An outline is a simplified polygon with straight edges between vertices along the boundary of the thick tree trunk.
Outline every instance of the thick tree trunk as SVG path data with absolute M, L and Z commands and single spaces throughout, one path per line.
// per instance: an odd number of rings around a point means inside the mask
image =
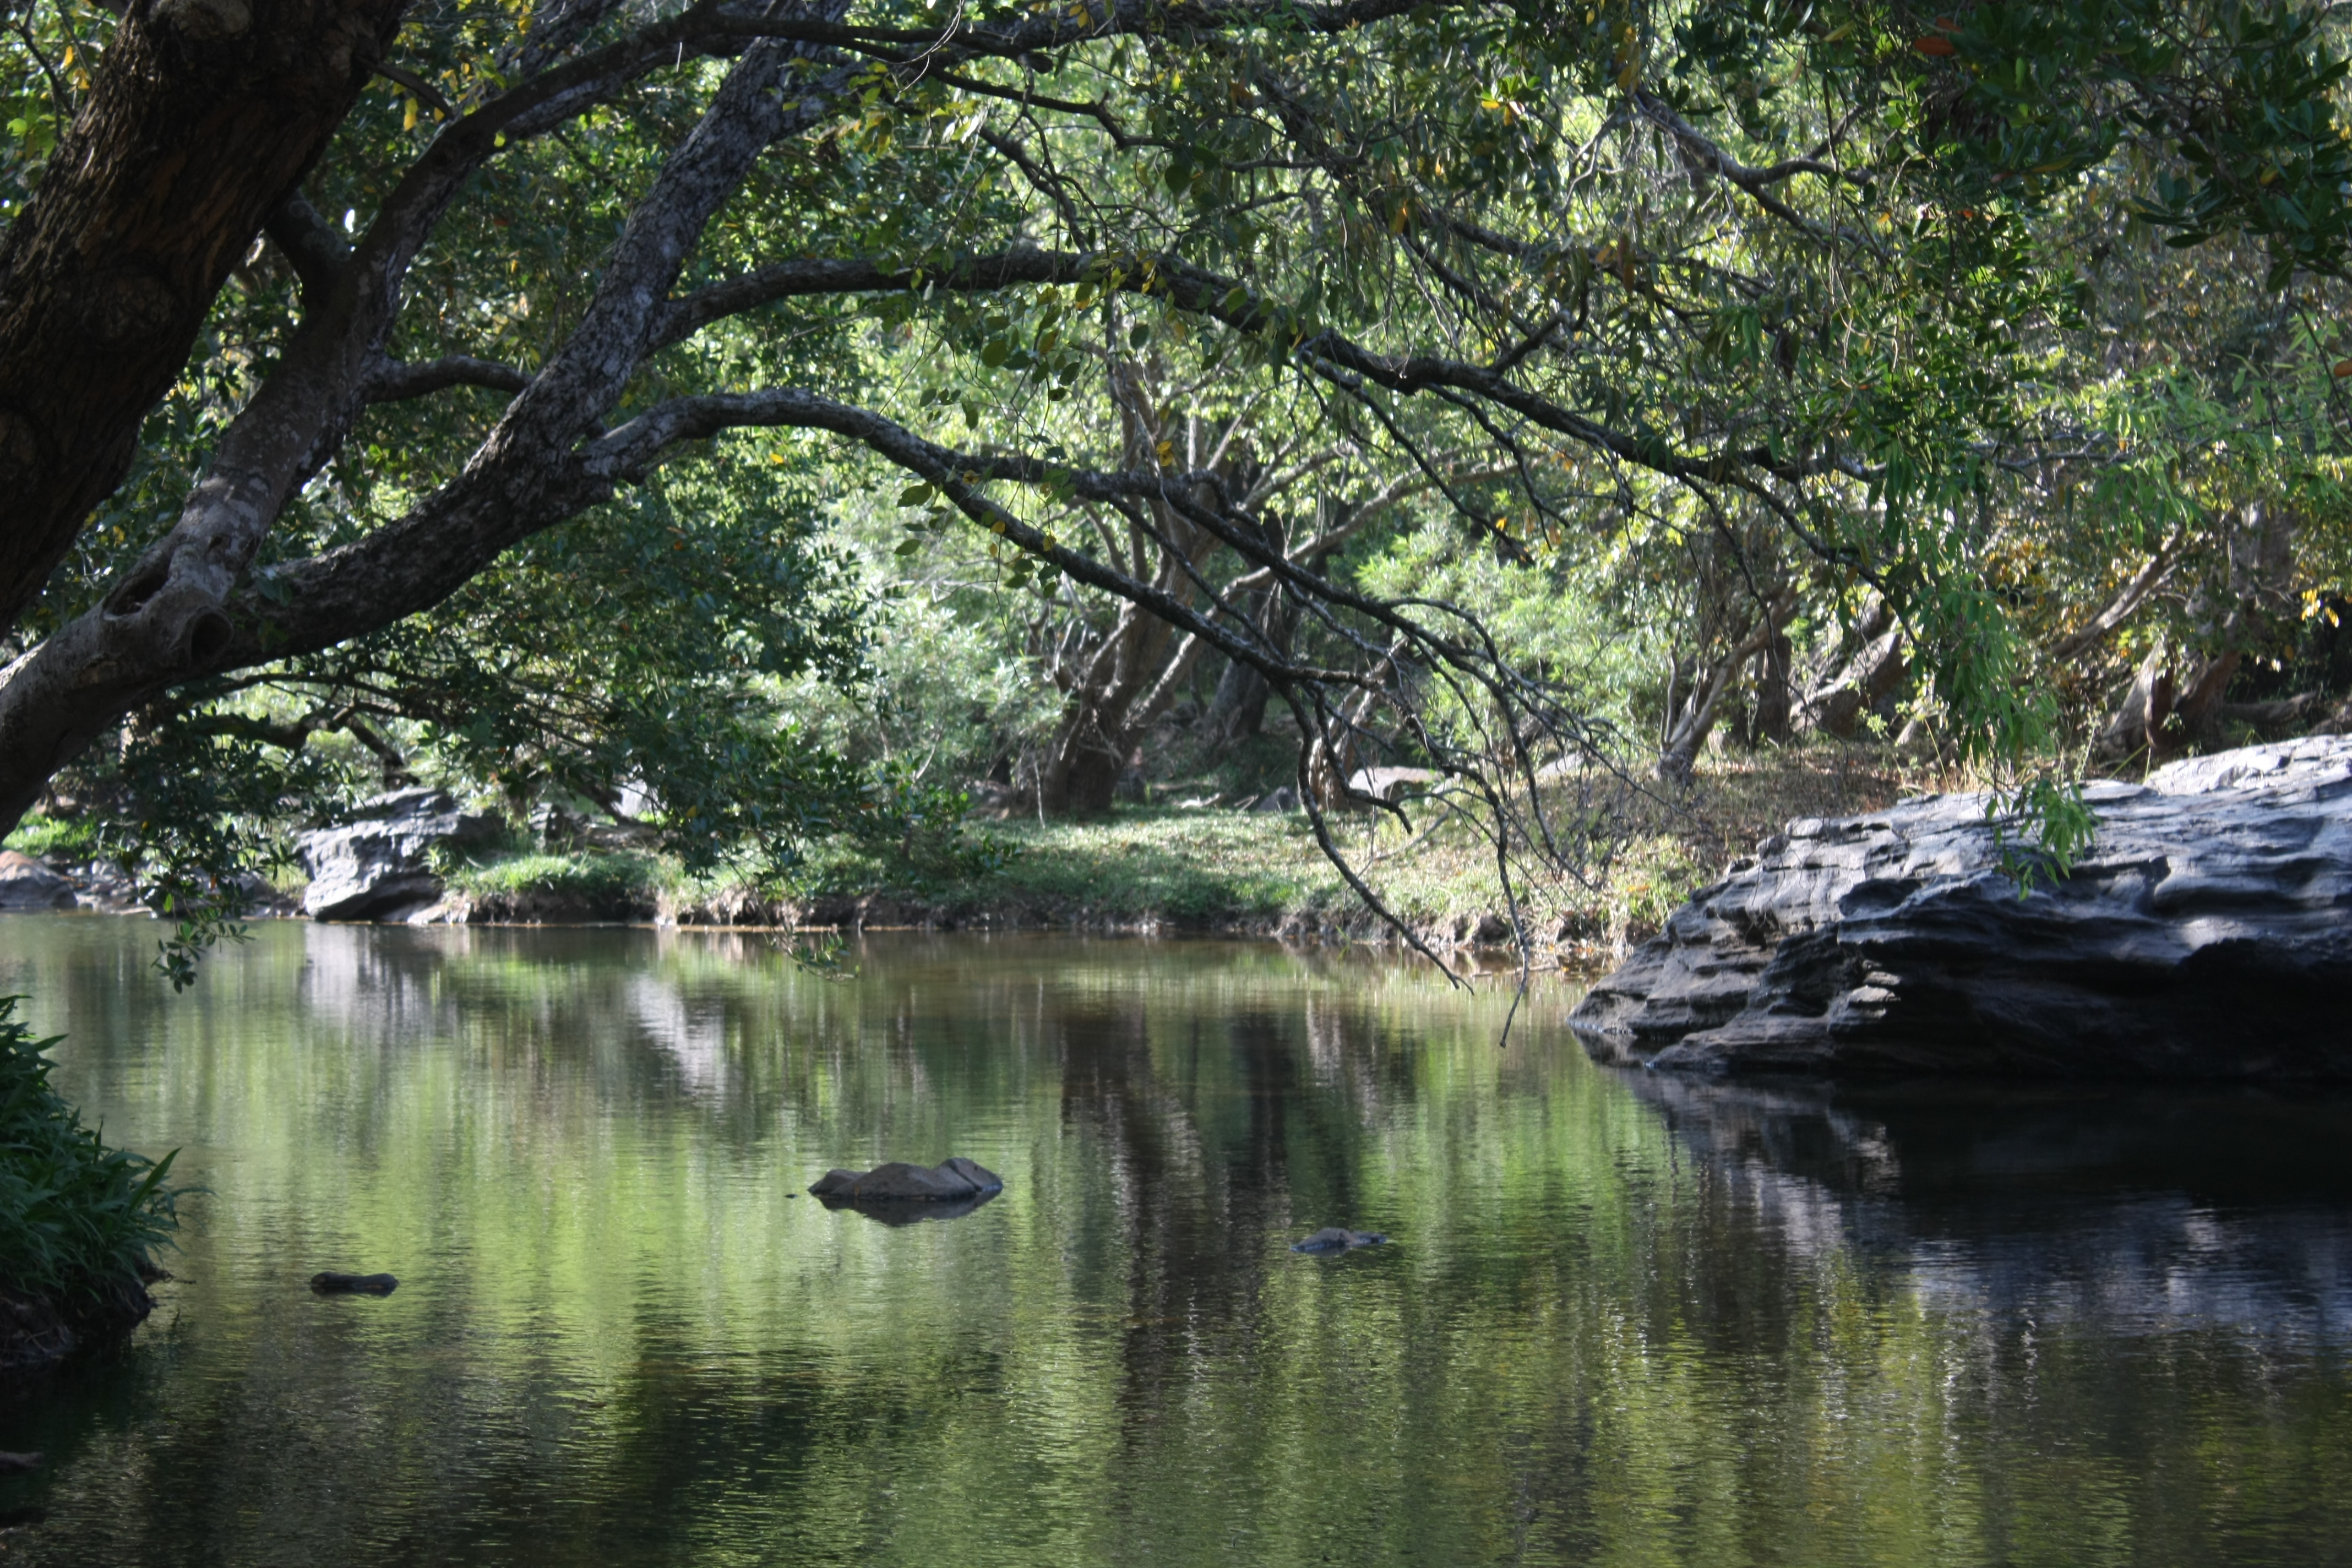
M 15 624 L 69 547 L 91 508 L 121 481 L 142 420 L 179 373 L 213 300 L 274 208 L 291 193 L 348 112 L 398 26 L 406 0 L 153 0 L 128 10 L 85 107 L 50 159 L 37 192 L 0 245 L 0 489 L 11 507 L 0 537 L 0 632 Z
M 1262 673 L 1244 662 L 1232 660 L 1222 674 L 1209 710 L 1209 729 L 1220 749 L 1261 733 L 1271 688 Z M 1292 622 L 1288 602 L 1277 589 L 1262 590 L 1253 616 L 1268 646 L 1286 656 L 1289 650 Z
M 2107 763 L 2119 762 L 2144 752 L 2152 763 L 2178 757 L 2200 741 L 2211 741 L 2223 711 L 2222 697 L 2242 658 L 2234 650 L 2211 658 L 2193 657 L 2185 670 L 2176 673 L 2169 650 L 2160 644 L 2145 660 L 2101 732 L 2094 753 Z
M 2219 600 L 2201 595 L 2190 604 L 2203 628 L 2190 635 L 2188 648 L 2162 640 L 2147 657 L 2098 735 L 2094 754 L 2111 763 L 2144 753 L 2151 763 L 2165 761 L 2216 739 L 2227 708 L 2223 696 L 2242 663 L 2242 647 L 2261 641 L 2296 611 L 2294 569 L 2294 513 L 2258 500 L 2223 514 L 2228 569 L 2228 595 Z M 2294 705 L 2255 705 L 2236 715 L 2249 721 L 2285 722 Z
M 1093 744 L 1081 742 L 1071 753 L 1067 766 L 1061 771 L 1060 798 L 1046 801 L 1046 810 L 1054 816 L 1097 816 L 1108 814 L 1113 808 L 1118 780 L 1124 770 L 1124 759 L 1097 737 Z
M 1863 645 L 1853 658 L 1809 691 L 1799 709 L 1799 728 L 1851 740 L 1861 727 L 1862 720 L 1894 691 L 1907 672 L 1905 636 L 1891 609 L 1882 599 L 1874 598 L 1854 629 Z
M 1755 700 L 1748 735 L 1750 744 L 1786 745 L 1791 737 L 1791 706 L 1790 676 L 1793 649 L 1789 637 L 1780 633 L 1759 654 Z
M 1101 816 L 1112 809 L 1123 774 L 1140 763 L 1139 745 L 1190 678 L 1206 645 L 1189 636 L 1159 663 L 1169 641 L 1165 623 L 1145 619 L 1139 650 L 1146 662 L 1132 669 L 1114 662 L 1114 683 L 1108 691 L 1089 687 L 1076 691 L 1051 763 L 1041 782 L 1043 810 L 1055 815 Z
M 1739 642 L 1711 665 L 1697 658 L 1676 659 L 1670 670 L 1666 718 L 1661 732 L 1656 775 L 1669 783 L 1685 783 L 1694 775 L 1696 756 L 1723 714 L 1723 702 L 1738 674 L 1750 659 L 1781 649 L 1783 671 L 1788 640 L 1781 630 L 1796 610 L 1793 596 L 1768 605 L 1763 618 Z M 1781 716 L 1786 718 L 1785 679 L 1782 683 Z
M 1271 688 L 1260 672 L 1238 661 L 1229 661 L 1218 682 L 1208 712 L 1208 727 L 1219 747 L 1227 747 L 1261 732 Z

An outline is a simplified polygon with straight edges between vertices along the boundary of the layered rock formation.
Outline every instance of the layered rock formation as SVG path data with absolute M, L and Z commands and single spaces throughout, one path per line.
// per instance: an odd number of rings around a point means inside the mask
M 303 900 L 303 911 L 315 919 L 335 921 L 401 920 L 436 902 L 445 886 L 427 862 L 430 850 L 438 844 L 475 842 L 496 833 L 495 819 L 461 811 L 455 797 L 438 789 L 413 788 L 379 795 L 363 804 L 351 822 L 302 834 L 296 851 L 311 881 Z
M 2096 784 L 2087 793 L 2101 823 L 2095 843 L 2064 881 L 2018 896 L 1978 795 L 1927 796 L 1869 816 L 1796 821 L 1675 913 L 1662 932 L 1590 993 L 1570 1018 L 1594 1057 L 1609 1063 L 1707 1072 L 1917 1072 L 2178 1079 L 2352 1079 L 2352 737 L 2316 737 L 2177 763 L 2137 784 Z

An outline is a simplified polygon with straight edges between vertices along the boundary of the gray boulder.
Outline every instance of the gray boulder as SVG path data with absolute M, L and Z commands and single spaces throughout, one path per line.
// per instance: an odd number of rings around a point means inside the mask
M 1410 795 L 1425 793 L 1442 782 L 1444 775 L 1433 770 L 1411 767 L 1381 766 L 1357 770 L 1349 776 L 1346 788 L 1351 795 L 1366 795 L 1392 804 Z
M 436 845 L 478 843 L 496 834 L 497 818 L 461 811 L 453 795 L 435 788 L 410 788 L 373 797 L 345 824 L 305 833 L 297 840 L 297 854 L 311 881 L 303 898 L 303 912 L 321 921 L 394 921 L 438 900 L 444 889 L 443 880 L 430 869 L 426 856 Z
M 15 850 L 0 851 L 0 911 L 33 911 L 76 909 L 77 898 L 72 884 L 40 860 Z
M 814 1196 L 847 1203 L 958 1202 L 993 1194 L 1003 1190 L 1002 1179 L 969 1159 L 955 1156 L 930 1169 L 906 1163 L 888 1163 L 864 1173 L 837 1168 L 829 1171 L 808 1189 Z
M 1868 816 L 1795 821 L 1675 913 L 1660 933 L 1588 994 L 1570 1020 L 1600 1061 L 1701 1072 L 1941 1073 L 2218 1079 L 2352 1079 L 2352 1035 L 2342 1011 L 2352 976 L 2352 737 L 2315 737 L 2177 763 L 2136 784 L 2099 783 L 2086 792 L 2100 821 L 2095 842 L 2065 880 L 2023 896 L 2001 869 L 1981 795 L 1922 797 Z

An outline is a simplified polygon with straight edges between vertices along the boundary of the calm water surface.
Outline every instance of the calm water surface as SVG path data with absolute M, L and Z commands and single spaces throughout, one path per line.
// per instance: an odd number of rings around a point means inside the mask
M 29 1384 L 0 1385 L 0 1449 L 46 1449 L 48 1472 L 0 1481 L 0 1564 L 608 1564 L 2331 1563 L 2352 1558 L 2352 1107 L 2333 1097 L 2079 1090 L 1719 1089 L 1597 1070 L 1559 1026 L 1571 994 L 1551 992 L 1500 1050 L 1501 1007 L 1383 963 L 1244 946 L 966 938 L 869 939 L 848 982 L 797 974 L 764 940 L 642 931 L 383 931 L 268 923 L 176 999 L 147 970 L 157 930 L 139 921 L 0 917 L 0 988 L 30 992 L 68 1089 L 117 1142 L 180 1153 L 189 1224 L 155 1315 L 122 1354 Z M 958 1153 L 998 1170 L 1008 1191 L 968 1217 L 895 1227 L 793 1196 L 828 1165 Z M 1331 1259 L 1291 1254 L 1287 1243 L 1326 1224 L 1387 1231 L 1394 1245 Z M 315 1299 L 303 1281 L 322 1267 L 397 1273 L 390 1299 Z

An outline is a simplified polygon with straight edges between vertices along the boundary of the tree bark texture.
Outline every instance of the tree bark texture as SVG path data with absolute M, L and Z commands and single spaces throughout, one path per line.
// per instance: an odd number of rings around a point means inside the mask
M 1876 709 L 1898 687 L 1907 672 L 1906 638 L 1890 606 L 1881 598 L 1874 597 L 1853 630 L 1862 646 L 1852 658 L 1813 687 L 1801 702 L 1798 718 L 1800 729 L 1851 740 L 1856 735 L 1864 716 Z
M 1748 744 L 1786 745 L 1791 738 L 1790 678 L 1794 648 L 1784 631 L 1776 636 L 1758 658 L 1755 700 L 1748 730 Z
M 1107 814 L 1148 730 L 1173 701 L 1207 646 L 1197 637 L 1178 637 L 1176 626 L 1130 602 L 1064 684 L 1068 696 L 1064 720 L 1040 781 L 1041 807 L 1055 815 L 1090 816 Z M 1191 604 L 1202 570 L 1224 543 L 1213 533 L 1194 526 L 1162 501 L 1150 501 L 1129 516 L 1126 544 L 1131 570 L 1166 595 Z M 1126 457 L 1134 466 L 1150 467 L 1161 447 L 1183 437 L 1188 447 L 1200 446 L 1202 435 L 1196 421 L 1185 431 L 1162 415 L 1138 366 L 1125 363 L 1112 368 L 1112 390 L 1120 408 Z
M 84 108 L 55 152 L 36 194 L 0 245 L 0 488 L 12 508 L 0 537 L 0 631 L 15 624 L 72 542 L 88 513 L 127 473 L 142 421 L 180 373 L 212 300 L 278 204 L 292 192 L 346 115 L 398 26 L 406 0 L 149 0 L 128 10 Z

